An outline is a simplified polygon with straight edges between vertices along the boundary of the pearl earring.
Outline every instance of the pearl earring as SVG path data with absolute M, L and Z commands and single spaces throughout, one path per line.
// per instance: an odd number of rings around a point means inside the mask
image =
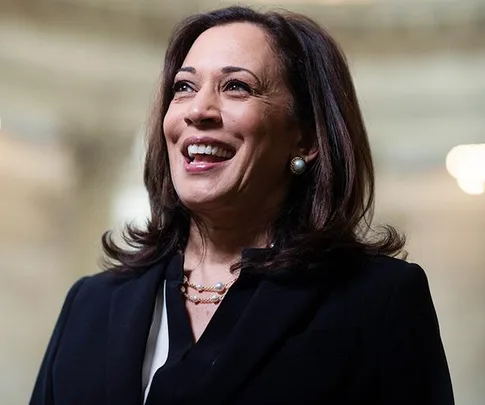
M 290 169 L 293 174 L 298 175 L 302 174 L 305 172 L 307 164 L 303 158 L 299 156 L 296 156 L 291 160 L 290 165 Z

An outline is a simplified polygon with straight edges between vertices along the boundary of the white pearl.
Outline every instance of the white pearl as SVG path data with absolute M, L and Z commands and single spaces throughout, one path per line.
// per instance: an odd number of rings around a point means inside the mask
M 214 287 L 216 291 L 221 292 L 224 290 L 224 284 L 221 282 L 219 282 L 215 284 Z
M 203 287 L 203 286 L 199 284 L 198 283 L 195 287 L 198 292 L 202 292 L 204 288 Z
M 305 163 L 304 159 L 298 157 L 298 158 L 293 159 L 291 163 L 292 163 L 292 168 L 294 172 L 299 174 L 304 172 L 306 165 L 306 161 Z
M 194 296 L 191 297 L 192 301 L 195 303 L 199 303 L 200 300 L 199 297 L 194 295 Z
M 212 297 L 210 298 L 212 302 L 216 303 L 219 302 L 220 298 L 218 295 L 212 295 L 214 296 L 210 296 Z

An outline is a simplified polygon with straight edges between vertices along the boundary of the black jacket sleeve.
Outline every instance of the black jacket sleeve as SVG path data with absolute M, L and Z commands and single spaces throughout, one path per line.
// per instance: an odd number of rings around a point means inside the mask
M 408 271 L 401 272 L 402 276 L 395 284 L 388 306 L 382 333 L 380 369 L 380 404 L 385 405 L 453 405 L 454 401 L 449 371 L 442 344 L 435 310 L 432 301 L 426 276 L 423 270 L 417 265 L 408 265 Z
M 59 317 L 57 321 L 52 335 L 42 362 L 34 387 L 32 396 L 29 403 L 31 405 L 54 405 L 54 402 L 52 386 L 52 373 L 53 365 L 59 344 L 62 338 L 64 328 L 69 316 L 70 310 L 75 297 L 86 277 L 77 281 L 70 289 L 65 300 Z

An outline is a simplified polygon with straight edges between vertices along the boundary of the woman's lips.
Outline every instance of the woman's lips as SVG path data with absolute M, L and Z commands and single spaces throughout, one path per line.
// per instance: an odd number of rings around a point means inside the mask
M 201 173 L 216 169 L 221 167 L 225 165 L 229 160 L 225 159 L 225 160 L 214 161 L 202 160 L 196 160 L 190 161 L 189 159 L 185 159 L 185 164 L 184 162 L 185 170 L 189 173 Z M 207 158 L 207 156 L 201 156 L 201 158 Z
M 213 163 L 221 162 L 229 160 L 231 158 L 219 157 L 221 156 L 208 155 L 204 155 L 196 154 L 191 160 L 191 162 L 202 163 L 202 162 Z
M 206 138 L 199 138 L 195 144 L 188 141 L 185 142 L 184 147 L 185 167 L 186 171 L 190 173 L 199 173 L 208 171 L 222 166 L 226 162 L 232 159 L 235 155 L 235 151 L 227 148 L 220 143 L 213 142 L 213 141 Z

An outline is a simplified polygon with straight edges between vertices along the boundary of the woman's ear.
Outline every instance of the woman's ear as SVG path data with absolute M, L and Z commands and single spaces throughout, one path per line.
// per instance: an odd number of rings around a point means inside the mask
M 319 152 L 318 145 L 315 139 L 309 137 L 302 137 L 298 143 L 297 148 L 295 152 L 295 156 L 303 157 L 307 164 L 311 162 L 315 159 Z
M 303 150 L 302 149 L 300 156 L 304 158 L 307 163 L 309 163 L 313 161 L 317 156 L 319 151 L 318 152 L 318 148 L 316 145 L 309 149 L 307 148 Z

